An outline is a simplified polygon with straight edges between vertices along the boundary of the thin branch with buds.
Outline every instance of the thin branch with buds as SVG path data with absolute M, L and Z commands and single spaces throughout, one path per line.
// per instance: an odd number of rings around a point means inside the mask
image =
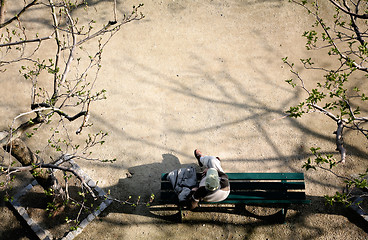
M 16 14 L 15 15 L 14 17 L 3 23 L 0 23 L 0 29 L 5 27 L 6 26 L 10 24 L 14 21 L 16 20 L 31 7 L 37 4 L 38 0 L 33 0 L 33 1 L 24 7 L 21 11 Z

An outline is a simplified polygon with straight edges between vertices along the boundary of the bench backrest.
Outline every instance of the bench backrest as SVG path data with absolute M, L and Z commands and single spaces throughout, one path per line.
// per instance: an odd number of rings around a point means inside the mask
M 268 190 L 284 188 L 282 189 L 305 189 L 304 178 L 304 173 L 227 173 L 230 182 L 231 190 L 243 190 L 247 189 L 251 190 L 260 189 Z M 172 188 L 171 184 L 166 179 L 168 173 L 163 173 L 161 176 L 161 190 L 171 190 Z M 198 174 L 198 179 L 200 179 L 202 175 Z
M 229 180 L 304 180 L 304 174 L 302 173 L 227 173 Z

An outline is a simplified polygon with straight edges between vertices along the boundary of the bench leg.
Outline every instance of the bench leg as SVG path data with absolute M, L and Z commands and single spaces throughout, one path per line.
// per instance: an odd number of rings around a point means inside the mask
M 235 203 L 235 210 L 234 208 L 235 213 L 240 214 L 247 214 L 248 212 L 245 207 L 245 204 L 241 203 L 237 203 L 236 205 Z
M 286 216 L 288 209 L 289 205 L 287 205 L 283 207 L 281 211 L 281 214 L 282 216 L 280 220 L 280 223 L 286 223 Z
M 178 220 L 181 224 L 183 221 L 183 210 L 182 206 L 178 206 L 178 212 L 179 210 L 178 215 Z

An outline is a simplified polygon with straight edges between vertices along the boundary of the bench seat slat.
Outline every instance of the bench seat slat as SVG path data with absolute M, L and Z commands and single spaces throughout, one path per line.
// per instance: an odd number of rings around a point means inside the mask
M 229 175 L 229 180 L 304 180 L 304 173 L 227 173 L 228 177 Z
M 304 173 L 225 173 L 229 176 L 229 180 L 304 180 Z M 163 173 L 161 176 L 161 180 L 166 180 L 167 174 L 169 173 Z M 200 177 L 200 174 L 198 174 L 198 177 Z
M 287 200 L 283 199 L 271 199 L 253 200 L 230 200 L 226 199 L 225 201 L 214 203 L 217 204 L 219 203 L 224 204 L 310 204 L 310 200 L 302 199 L 291 199 Z M 211 204 L 211 202 L 199 202 L 202 204 Z
M 276 189 L 293 190 L 291 189 L 297 190 L 301 190 L 305 189 L 305 185 L 304 182 L 252 182 L 254 181 L 246 182 L 238 182 L 230 181 L 230 186 L 231 190 L 239 191 L 242 190 L 255 190 L 259 189 L 266 190 L 272 190 Z M 164 182 L 161 182 L 161 190 L 172 190 L 172 186 L 170 182 L 166 181 L 162 181 Z
M 249 195 L 244 195 L 230 194 L 226 200 L 219 202 L 215 203 L 231 204 L 242 203 L 248 204 L 263 203 L 273 203 L 284 204 L 299 203 L 308 204 L 311 202 L 305 198 L 305 194 L 301 192 L 297 192 L 289 193 L 283 197 L 282 197 L 280 193 L 274 194 L 276 193 L 264 193 L 258 192 L 257 194 L 253 193 L 247 194 Z M 161 203 L 172 204 L 177 204 L 177 198 L 175 192 L 161 192 Z M 200 202 L 203 204 L 211 204 L 211 202 Z
M 306 199 L 306 196 L 304 192 L 267 192 L 257 191 L 253 191 L 251 192 L 245 192 L 237 193 L 239 192 L 234 193 L 234 192 L 230 193 L 226 200 L 277 200 L 286 199 L 284 200 L 293 199 L 298 199 L 302 200 Z M 172 191 L 168 192 L 161 192 L 161 198 L 164 199 L 177 199 L 176 194 Z
M 265 190 L 275 190 L 279 189 L 288 190 L 301 190 L 305 189 L 305 185 L 304 182 L 252 182 L 254 181 L 246 182 L 234 182 L 230 181 L 230 189 L 233 190 L 258 190 L 256 189 Z
M 305 193 L 303 192 L 269 192 L 253 191 L 251 192 L 234 192 L 230 193 L 226 200 L 279 200 L 283 199 L 287 200 L 292 199 L 298 200 L 298 199 L 302 200 L 306 200 Z M 177 199 L 177 198 L 176 194 L 172 191 L 168 192 L 161 192 L 161 199 L 167 199 L 172 202 L 172 199 Z
M 284 200 L 293 199 L 305 199 L 305 193 L 303 192 L 267 192 L 257 191 L 253 191 L 251 192 L 231 193 L 229 195 L 227 199 L 230 200 L 269 200 L 267 199 L 277 200 L 286 199 Z

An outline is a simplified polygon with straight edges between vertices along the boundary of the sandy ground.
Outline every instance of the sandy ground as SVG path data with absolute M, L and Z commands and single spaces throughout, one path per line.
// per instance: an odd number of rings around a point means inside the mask
M 91 119 L 94 123 L 94 128 L 109 132 L 108 144 L 104 145 L 97 154 L 102 158 L 118 158 L 115 163 L 103 163 L 77 162 L 88 174 L 115 197 L 124 199 L 130 195 L 147 199 L 151 193 L 157 194 L 160 186 L 159 179 L 160 174 L 188 164 L 195 164 L 193 149 L 198 148 L 205 153 L 221 157 L 224 170 L 231 172 L 300 172 L 302 164 L 309 156 L 309 148 L 317 145 L 330 151 L 334 149 L 334 123 L 319 115 L 308 116 L 300 120 L 285 119 L 284 112 L 303 97 L 303 93 L 288 86 L 284 81 L 292 76 L 280 58 L 288 56 L 295 61 L 306 56 L 302 34 L 313 21 L 301 8 L 284 0 L 176 0 L 144 1 L 145 20 L 127 25 L 118 33 L 104 52 L 103 68 L 98 86 L 107 90 L 107 100 L 93 105 Z M 321 172 L 306 172 L 306 193 L 313 203 L 309 206 L 295 206 L 288 212 L 287 223 L 279 225 L 244 216 L 221 213 L 187 213 L 184 223 L 180 224 L 165 219 L 143 207 L 132 208 L 113 203 L 98 220 L 93 221 L 76 239 L 367 239 L 366 229 L 359 219 L 347 210 L 324 205 L 323 195 L 334 193 L 340 186 L 335 177 Z M 0 113 L 8 118 L 0 123 L 2 127 L 7 127 L 14 116 L 28 109 L 22 103 L 29 95 L 25 82 L 15 87 L 8 81 L 8 77 L 21 78 L 6 72 L 7 78 L 2 78 Z M 346 137 L 349 143 L 347 164 L 340 171 L 355 173 L 365 168 L 366 147 L 357 136 L 351 134 Z M 0 225 L 1 239 L 27 239 L 29 235 L 3 203 L 0 209 L 3 221 Z M 90 1 L 90 6 L 105 14 L 109 1 Z M 118 1 L 119 9 L 128 9 L 139 2 L 129 1 Z M 313 82 L 315 76 L 299 68 Z M 127 172 L 133 173 L 133 178 L 126 178 Z M 328 61 L 322 58 L 321 62 L 327 65 Z M 16 97 L 15 92 L 25 97 Z

